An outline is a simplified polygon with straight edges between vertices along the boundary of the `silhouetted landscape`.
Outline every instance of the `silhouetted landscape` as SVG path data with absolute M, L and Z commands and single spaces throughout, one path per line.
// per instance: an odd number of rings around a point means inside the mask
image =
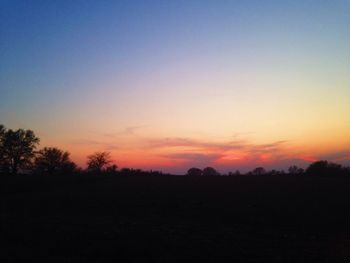
M 311 0 L 184 0 L 0 0 L 0 263 L 113 263 L 237 263 L 350 263 L 350 73 L 350 0 L 315 1 Z
M 325 161 L 314 162 L 305 170 L 292 165 L 287 171 L 266 171 L 262 166 L 244 174 L 237 172 L 221 175 L 213 168 L 190 168 L 186 176 L 174 176 L 156 171 L 145 171 L 126 168 L 120 169 L 115 165 L 111 165 L 108 152 L 89 154 L 86 169 L 78 168 L 69 158 L 69 153 L 58 149 L 45 147 L 41 150 L 36 150 L 39 140 L 31 130 L 10 130 L 1 125 L 1 172 L 0 182 L 1 194 L 1 231 L 2 251 L 0 255 L 1 262 L 174 262 L 243 262 L 347 262 L 350 255 L 350 229 L 348 208 L 350 204 L 350 169 Z

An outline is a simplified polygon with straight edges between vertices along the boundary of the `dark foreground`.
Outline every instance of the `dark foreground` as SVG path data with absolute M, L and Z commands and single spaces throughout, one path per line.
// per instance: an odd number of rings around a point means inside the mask
M 0 178 L 1 232 L 0 262 L 185 262 L 350 262 L 350 180 L 338 178 L 254 177 L 229 177 L 199 178 L 177 177 L 100 177 L 96 176 L 74 177 L 48 177 L 19 176 Z

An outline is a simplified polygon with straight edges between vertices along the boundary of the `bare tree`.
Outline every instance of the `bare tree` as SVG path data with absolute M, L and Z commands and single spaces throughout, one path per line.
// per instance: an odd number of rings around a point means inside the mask
M 110 153 L 108 152 L 95 152 L 87 157 L 88 159 L 87 163 L 88 167 L 88 170 L 96 172 L 99 172 L 103 171 L 104 168 L 109 165 L 112 161 L 110 157 Z

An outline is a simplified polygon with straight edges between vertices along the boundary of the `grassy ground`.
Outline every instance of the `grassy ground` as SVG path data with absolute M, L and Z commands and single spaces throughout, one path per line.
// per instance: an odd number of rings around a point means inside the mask
M 11 177 L 0 177 L 1 233 L 0 262 L 175 262 L 350 262 L 350 179 L 342 178 L 252 177 L 223 177 L 201 178 L 175 177 L 108 177 L 104 176 L 48 177 L 23 176 Z

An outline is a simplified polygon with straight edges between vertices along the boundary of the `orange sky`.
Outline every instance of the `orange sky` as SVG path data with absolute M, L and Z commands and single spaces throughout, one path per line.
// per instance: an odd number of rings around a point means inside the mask
M 0 59 L 0 122 L 8 128 L 31 128 L 41 139 L 41 146 L 56 146 L 70 152 L 73 159 L 81 166 L 85 165 L 87 155 L 95 151 L 110 151 L 117 165 L 182 173 L 192 166 L 204 167 L 210 165 L 223 172 L 239 169 L 248 170 L 260 165 L 270 168 L 285 168 L 294 164 L 305 166 L 311 161 L 325 159 L 350 165 L 350 1 L 267 1 L 263 3 L 247 1 L 171 1 L 162 3 L 130 1 L 83 2 L 48 2 L 44 5 L 34 2 L 29 5 L 16 1 L 1 3 L 0 25 L 6 25 L 1 28 Z

